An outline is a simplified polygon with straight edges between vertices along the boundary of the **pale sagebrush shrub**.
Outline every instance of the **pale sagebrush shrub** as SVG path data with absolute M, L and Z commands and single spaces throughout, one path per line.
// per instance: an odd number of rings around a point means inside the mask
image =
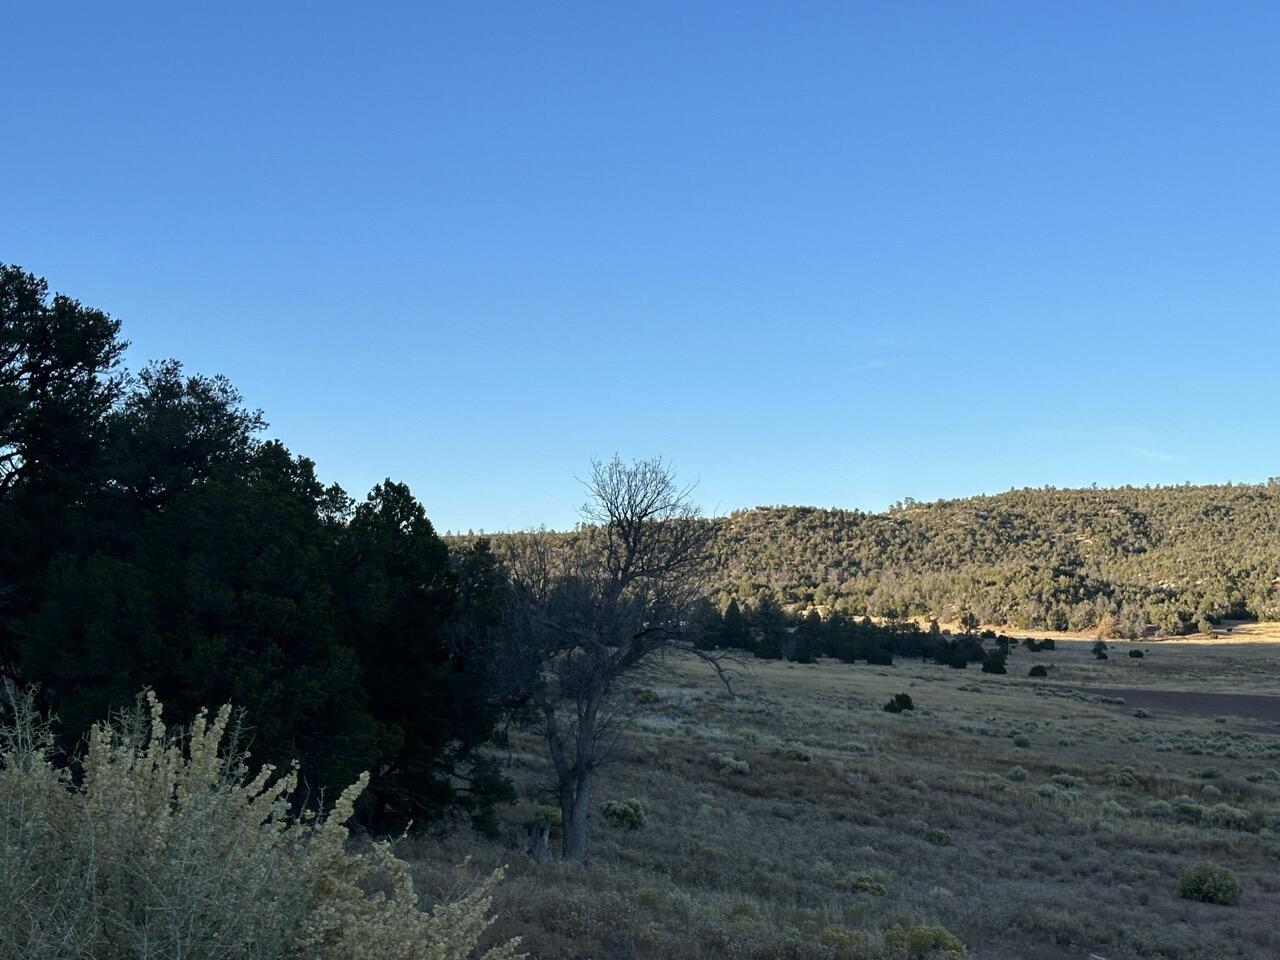
M 352 852 L 346 825 L 368 776 L 345 790 L 327 815 L 290 816 L 297 787 L 297 768 L 281 775 L 266 765 L 251 777 L 243 756 L 226 747 L 231 710 L 225 706 L 212 719 L 201 710 L 184 738 L 166 732 L 160 703 L 148 693 L 146 707 L 93 727 L 75 778 L 67 765 L 56 764 L 52 729 L 35 711 L 31 695 L 8 688 L 10 707 L 0 719 L 0 945 L 0 958 L 127 960 L 348 960 L 465 960 L 489 925 L 496 872 L 455 902 L 422 911 L 406 865 L 385 841 L 372 844 L 368 853 Z M 515 960 L 513 941 L 486 953 L 483 960 Z

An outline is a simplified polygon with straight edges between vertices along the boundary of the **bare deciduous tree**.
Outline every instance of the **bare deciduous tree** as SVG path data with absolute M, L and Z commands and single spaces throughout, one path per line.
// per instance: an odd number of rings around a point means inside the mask
M 614 695 L 621 683 L 666 647 L 694 648 L 687 634 L 690 608 L 701 595 L 711 529 L 691 500 L 691 488 L 679 486 L 669 465 L 660 459 L 625 462 L 617 457 L 592 464 L 582 525 L 568 537 L 535 532 L 512 538 L 506 563 L 516 596 L 508 626 L 517 649 L 540 664 L 530 699 L 538 710 L 548 746 L 563 822 L 563 853 L 566 859 L 584 860 L 593 774 L 609 755 L 628 718 Z M 721 668 L 715 654 L 693 651 Z

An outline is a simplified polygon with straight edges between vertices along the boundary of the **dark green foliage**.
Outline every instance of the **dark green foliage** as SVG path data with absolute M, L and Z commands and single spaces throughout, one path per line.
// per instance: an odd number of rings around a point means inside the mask
M 1099 639 L 1092 645 L 1092 652 L 1096 659 L 1100 660 L 1104 660 L 1108 659 L 1107 646 L 1103 640 Z
M 718 646 L 727 649 L 749 650 L 752 646 L 752 638 L 750 629 L 746 619 L 743 615 L 736 598 L 731 598 L 724 612 L 721 625 Z
M 1185 873 L 1180 880 L 1178 891 L 1182 898 L 1206 903 L 1231 906 L 1238 905 L 1241 899 L 1241 888 L 1233 873 L 1225 867 L 1209 862 L 1202 862 Z
M 800 663 L 813 663 L 816 657 L 824 647 L 825 631 L 822 619 L 816 610 L 810 610 L 808 615 L 799 619 L 794 635 L 794 661 Z
M 931 827 L 926 830 L 925 838 L 928 842 L 938 846 L 950 846 L 953 841 L 951 834 L 947 831 L 940 828 L 935 828 Z
M 883 710 L 887 712 L 896 713 L 914 710 L 914 704 L 909 694 L 904 693 L 900 693 L 895 695 L 884 705 Z
M 481 829 L 492 828 L 492 803 L 509 796 L 510 787 L 476 750 L 508 707 L 483 657 L 467 663 L 455 653 L 454 634 L 483 632 L 490 601 L 482 586 L 497 568 L 476 552 L 455 573 L 447 549 L 406 487 L 387 481 L 356 507 L 340 488 L 322 485 L 311 462 L 257 436 L 264 423 L 224 378 L 186 375 L 176 361 L 153 364 L 128 383 L 116 369 L 123 346 L 115 321 L 60 296 L 49 301 L 43 283 L 12 269 L 0 268 L 0 583 L 9 587 L 0 622 L 0 669 L 14 678 L 36 683 L 73 741 L 94 721 L 128 704 L 147 685 L 178 715 L 230 701 L 250 717 L 254 759 L 282 764 L 298 757 L 309 790 L 337 791 L 366 769 L 375 773 L 365 814 L 385 824 L 430 820 L 455 807 L 467 810 Z
M 1129 651 L 1129 657 L 1137 659 L 1138 658 L 1143 658 L 1145 655 L 1143 651 L 1138 649 L 1134 649 Z
M 1034 677 L 1044 678 L 1048 676 L 1048 670 L 1046 666 L 1041 664 L 1030 667 L 1029 676 Z
M 1006 654 L 997 649 L 989 652 L 983 657 L 982 668 L 982 672 L 990 674 L 1007 674 L 1006 661 Z
M 755 655 L 763 659 L 790 659 L 790 655 L 794 648 L 794 644 L 787 618 L 770 597 L 765 594 L 752 610 L 751 623 L 755 637 Z

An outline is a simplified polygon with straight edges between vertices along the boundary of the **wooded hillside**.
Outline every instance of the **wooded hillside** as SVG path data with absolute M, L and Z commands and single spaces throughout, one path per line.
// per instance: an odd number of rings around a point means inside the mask
M 766 593 L 788 608 L 837 608 L 851 614 L 890 617 L 936 617 L 954 621 L 967 610 L 986 623 L 1052 630 L 1105 628 L 1116 635 L 1131 635 L 1146 623 L 1168 634 L 1188 633 L 1224 617 L 1280 618 L 1280 479 L 1261 484 L 1099 489 L 1024 489 L 996 495 L 923 503 L 906 501 L 881 514 L 797 507 L 765 507 L 737 512 L 717 522 L 715 581 L 723 604 L 732 596 L 751 604 Z

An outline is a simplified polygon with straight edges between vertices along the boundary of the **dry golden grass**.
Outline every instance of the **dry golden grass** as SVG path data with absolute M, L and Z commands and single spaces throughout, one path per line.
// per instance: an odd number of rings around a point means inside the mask
M 1280 730 L 1259 718 L 1202 716 L 1160 708 L 1143 717 L 1101 690 L 1276 692 L 1280 644 L 1144 642 L 1145 658 L 1129 659 L 1125 642 L 1113 642 L 1110 660 L 1095 661 L 1085 640 L 1068 640 L 1049 652 L 1014 651 L 1007 677 L 905 661 L 889 667 L 754 663 L 740 700 L 730 701 L 696 661 L 671 660 L 616 764 L 600 772 L 596 802 L 637 797 L 648 809 L 647 827 L 630 831 L 594 817 L 591 863 L 536 865 L 501 844 L 462 839 L 423 843 L 425 886 L 444 882 L 434 866 L 470 853 L 481 867 L 510 862 L 509 880 L 497 891 L 497 936 L 521 935 L 536 958 L 609 958 L 609 939 L 634 942 L 639 959 L 903 957 L 884 946 L 884 932 L 897 923 L 944 926 L 967 944 L 972 957 L 1006 960 L 1079 960 L 1093 953 L 1111 960 L 1280 957 L 1272 916 L 1280 891 Z M 1240 907 L 1212 906 L 1178 899 L 1180 873 L 1204 859 L 1232 868 L 1244 889 Z M 517 737 L 511 767 L 525 802 L 511 814 L 513 832 L 551 793 L 537 739 Z M 918 707 L 913 713 L 886 714 L 881 705 L 897 692 L 909 693 Z M 739 773 L 711 758 L 720 753 L 748 763 L 750 773 Z M 1055 664 L 1048 682 L 1026 677 L 1035 663 Z

